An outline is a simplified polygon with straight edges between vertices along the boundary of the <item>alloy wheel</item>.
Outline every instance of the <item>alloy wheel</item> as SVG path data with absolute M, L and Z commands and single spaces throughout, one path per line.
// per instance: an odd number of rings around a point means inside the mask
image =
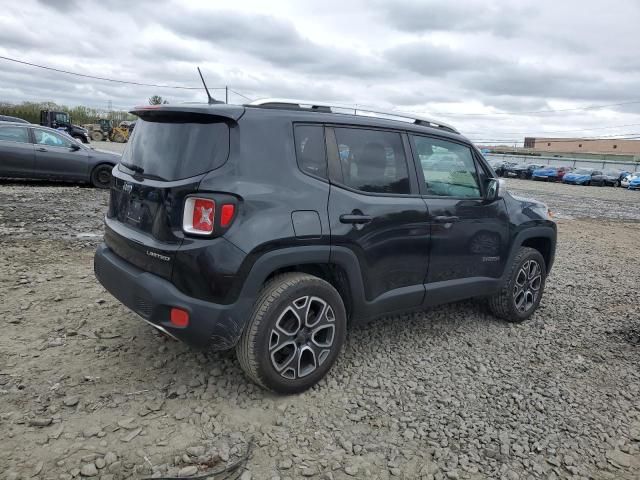
M 269 335 L 269 352 L 273 368 L 283 377 L 292 380 L 305 377 L 311 374 L 326 361 L 329 355 L 334 342 L 335 332 L 335 316 L 332 307 L 324 300 L 316 296 L 303 296 L 290 303 L 279 316 Z
M 513 300 L 517 311 L 521 313 L 525 313 L 532 309 L 536 303 L 539 295 L 542 282 L 542 270 L 540 264 L 535 260 L 527 260 L 520 268 L 516 276 L 513 294 Z

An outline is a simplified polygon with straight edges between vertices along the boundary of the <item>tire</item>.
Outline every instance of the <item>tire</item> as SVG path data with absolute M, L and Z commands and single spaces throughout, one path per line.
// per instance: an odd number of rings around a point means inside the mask
M 311 387 L 327 374 L 339 354 L 346 337 L 346 313 L 342 299 L 334 287 L 324 280 L 308 274 L 298 273 L 287 273 L 275 277 L 264 286 L 254 305 L 253 313 L 236 347 L 236 356 L 245 374 L 258 385 L 278 393 L 287 394 L 299 393 Z M 307 322 L 311 313 L 313 320 L 310 328 Z M 314 313 L 321 317 L 318 321 Z
M 94 141 L 102 141 L 103 139 L 104 138 L 102 133 L 97 131 L 95 131 L 91 133 L 91 139 Z
M 586 186 L 591 186 L 591 181 L 587 181 L 583 184 Z
M 111 182 L 111 172 L 114 166 L 107 164 L 100 164 L 94 168 L 91 174 L 91 183 L 94 187 L 104 189 L 110 188 Z
M 125 137 L 121 134 L 120 135 L 119 133 L 114 136 L 113 140 L 118 143 L 125 143 L 126 141 Z
M 82 136 L 78 135 L 77 136 L 73 136 L 73 138 L 79 141 L 84 144 L 87 144 L 88 142 L 86 138 Z
M 520 172 L 519 177 L 522 179 L 526 179 L 527 177 L 526 173 L 524 172 Z
M 618 188 L 621 187 L 621 182 L 618 180 L 616 180 L 613 185 L 614 188 Z
M 497 317 L 513 323 L 520 323 L 527 319 L 535 312 L 542 298 L 546 279 L 546 267 L 544 259 L 538 250 L 527 247 L 520 247 L 507 273 L 506 280 L 499 293 L 489 298 L 489 307 L 493 314 Z M 524 273 L 527 278 L 522 278 Z M 522 291 L 522 296 L 517 292 Z

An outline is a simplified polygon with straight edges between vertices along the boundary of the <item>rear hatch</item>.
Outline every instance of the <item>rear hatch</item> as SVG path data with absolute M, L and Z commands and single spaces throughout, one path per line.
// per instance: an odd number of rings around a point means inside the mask
M 154 108 L 134 111 L 140 118 L 124 152 L 120 163 L 113 171 L 114 180 L 111 190 L 105 230 L 105 243 L 117 255 L 139 268 L 170 280 L 175 255 L 183 241 L 182 214 L 185 197 L 197 190 L 200 180 L 210 171 L 224 164 L 229 154 L 229 122 L 239 118 L 242 112 L 225 106 L 218 113 L 214 107 L 209 107 L 203 112 L 190 107 L 186 111 L 173 107 Z

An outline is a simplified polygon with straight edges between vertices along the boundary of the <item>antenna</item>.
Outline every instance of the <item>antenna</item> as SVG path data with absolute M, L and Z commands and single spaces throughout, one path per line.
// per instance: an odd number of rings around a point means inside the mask
M 205 89 L 206 93 L 208 97 L 208 104 L 219 104 L 223 103 L 223 102 L 215 100 L 211 95 L 208 89 L 205 81 L 199 67 L 197 67 L 200 76 Z

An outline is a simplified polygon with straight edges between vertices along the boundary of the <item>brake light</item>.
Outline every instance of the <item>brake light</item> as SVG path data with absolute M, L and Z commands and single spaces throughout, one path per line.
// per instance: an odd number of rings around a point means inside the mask
M 228 227 L 231 222 L 233 218 L 235 211 L 235 204 L 226 204 L 221 207 L 220 225 L 223 227 Z
M 185 201 L 185 205 L 183 217 L 183 230 L 188 233 L 204 235 L 210 235 L 214 230 L 215 206 L 215 201 L 206 198 L 188 197 Z

